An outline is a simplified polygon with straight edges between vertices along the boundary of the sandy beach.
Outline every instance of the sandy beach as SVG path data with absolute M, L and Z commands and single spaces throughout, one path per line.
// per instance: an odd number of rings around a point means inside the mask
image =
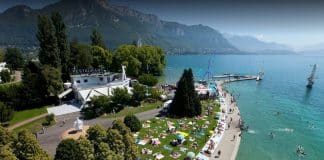
M 226 110 L 227 114 L 226 123 L 227 126 L 224 134 L 214 153 L 212 155 L 211 159 L 224 160 L 235 160 L 239 147 L 241 139 L 241 131 L 239 127 L 239 121 L 241 117 L 240 118 L 239 110 L 237 106 L 236 102 L 231 103 L 231 99 L 232 99 L 231 95 L 225 91 L 223 87 L 224 81 L 217 81 L 217 87 L 220 94 L 221 95 L 223 95 L 225 101 L 225 105 L 222 109 Z M 220 150 L 220 156 L 217 155 Z M 231 112 L 229 111 L 232 110 Z

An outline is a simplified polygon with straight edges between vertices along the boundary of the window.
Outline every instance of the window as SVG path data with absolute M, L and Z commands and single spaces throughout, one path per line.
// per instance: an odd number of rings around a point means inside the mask
M 99 80 L 102 81 L 103 81 L 103 77 L 100 77 Z
M 89 81 L 86 79 L 84 79 L 84 83 L 87 83 Z
M 80 80 L 75 81 L 78 83 L 80 83 Z

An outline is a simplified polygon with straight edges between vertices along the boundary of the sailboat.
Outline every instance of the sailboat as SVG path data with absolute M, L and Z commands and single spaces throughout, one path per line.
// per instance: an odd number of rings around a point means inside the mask
M 313 84 L 314 84 L 315 74 L 317 66 L 317 64 L 314 64 L 313 67 L 312 71 L 309 77 L 308 78 L 308 84 L 305 86 L 308 88 L 312 88 Z

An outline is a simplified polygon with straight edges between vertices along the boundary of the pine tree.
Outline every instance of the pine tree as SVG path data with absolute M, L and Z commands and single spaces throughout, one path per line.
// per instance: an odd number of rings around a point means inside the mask
M 201 113 L 201 105 L 196 92 L 195 91 L 193 76 L 191 68 L 187 70 L 185 69 L 178 83 L 177 84 L 177 89 L 173 100 L 170 106 L 169 114 L 173 116 L 182 117 L 191 117 L 202 114 Z
M 90 43 L 94 46 L 98 46 L 106 49 L 106 47 L 102 36 L 98 31 L 94 29 L 92 32 L 92 33 L 90 37 L 92 43 Z
M 56 68 L 59 68 L 61 64 L 60 59 L 59 52 L 56 35 L 55 34 L 55 28 L 50 19 L 46 16 L 39 16 L 38 19 L 38 31 L 36 36 L 39 42 L 40 48 L 39 55 L 39 59 L 41 63 L 42 64 L 46 64 Z
M 70 51 L 69 44 L 66 32 L 66 27 L 63 21 L 63 19 L 61 15 L 57 12 L 53 12 L 51 16 L 51 19 L 55 28 L 55 35 L 57 39 L 57 43 L 59 51 L 59 56 L 61 61 L 62 73 L 62 77 L 63 81 L 66 81 L 70 79 L 69 72 L 70 55 Z

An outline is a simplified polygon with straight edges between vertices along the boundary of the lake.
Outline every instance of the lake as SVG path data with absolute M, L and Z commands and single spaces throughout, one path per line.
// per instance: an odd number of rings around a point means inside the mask
M 249 127 L 249 132 L 244 132 L 237 158 L 237 160 L 248 160 L 252 159 L 273 160 L 297 159 L 314 160 L 324 159 L 324 60 L 324 56 L 304 56 L 300 55 L 278 56 L 252 55 L 190 55 L 184 56 L 177 55 L 175 56 L 168 56 L 164 79 L 168 83 L 174 83 L 178 80 L 182 73 L 183 69 L 191 67 L 192 68 L 196 79 L 206 79 L 210 73 L 213 75 L 226 73 L 247 74 L 256 74 L 261 70 L 265 72 L 264 80 L 258 82 L 254 81 L 237 82 L 229 84 L 226 86 L 235 96 L 238 100 L 238 105 L 243 119 Z M 307 79 L 312 69 L 311 64 L 318 64 L 316 75 L 315 83 L 312 89 L 306 89 Z M 297 157 L 296 150 L 298 145 L 302 145 L 307 155 L 304 157 Z M 272 132 L 274 135 L 273 139 L 268 135 Z

